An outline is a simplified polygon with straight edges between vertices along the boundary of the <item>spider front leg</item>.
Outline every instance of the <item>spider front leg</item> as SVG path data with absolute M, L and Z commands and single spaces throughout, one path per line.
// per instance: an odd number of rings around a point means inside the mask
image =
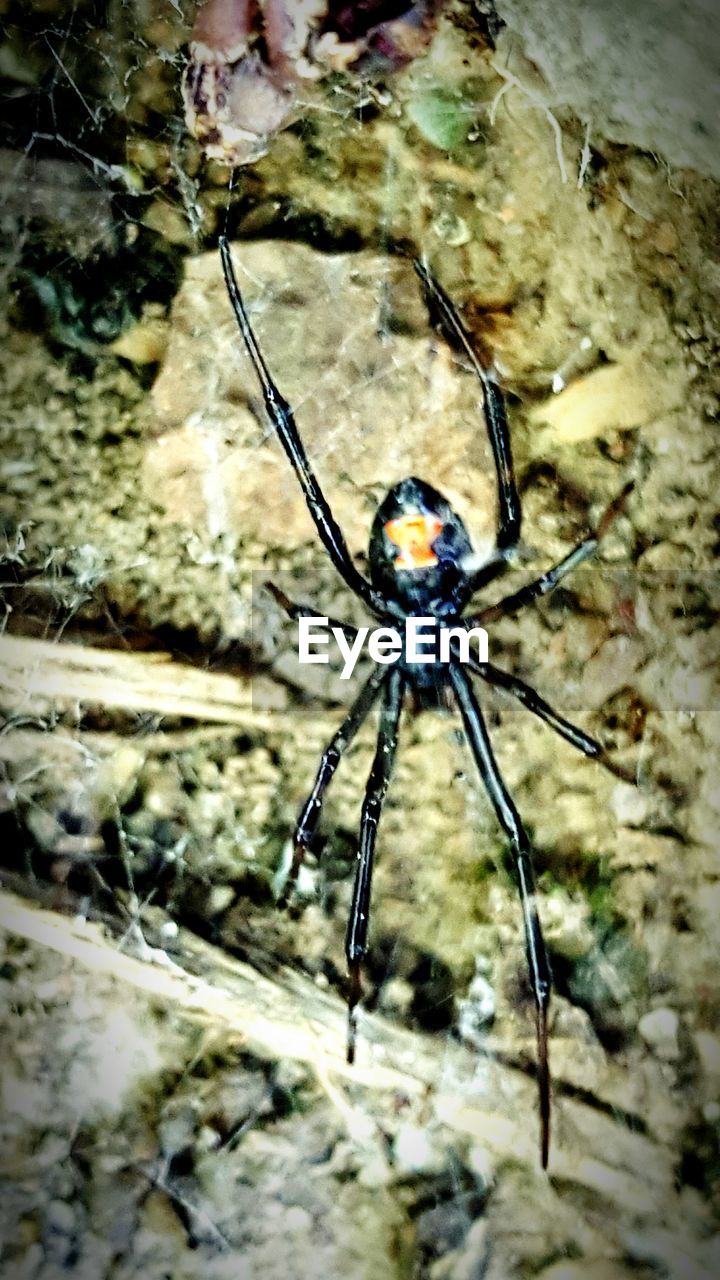
M 510 551 L 516 546 L 520 535 L 522 512 L 514 471 L 509 430 L 503 393 L 491 374 L 481 363 L 454 304 L 429 271 L 419 260 L 414 260 L 414 267 L 421 281 L 430 307 L 435 311 L 441 329 L 452 346 L 460 348 L 468 359 L 480 383 L 483 397 L 483 411 L 493 455 L 498 485 L 498 515 L 495 557 L 470 576 L 471 591 L 475 591 L 498 575 L 504 568 Z
M 517 810 L 500 774 L 483 717 L 467 676 L 458 665 L 450 665 L 449 672 L 469 744 L 484 784 L 501 825 L 510 840 L 522 909 L 530 980 L 536 1006 L 538 1072 L 541 1130 L 541 1160 L 543 1169 L 547 1167 L 550 1136 L 550 1076 L 548 1058 L 548 1013 L 552 983 L 552 976 L 537 908 L 535 879 L 529 840 Z
M 286 453 L 299 482 L 316 529 L 333 565 L 351 590 L 361 598 L 375 614 L 381 614 L 388 611 L 387 603 L 356 568 L 341 529 L 334 518 L 305 452 L 290 406 L 281 394 L 270 373 L 250 323 L 234 270 L 228 240 L 222 235 L 218 243 L 228 295 L 245 345 L 260 384 L 267 414 Z
M 588 758 L 596 760 L 617 777 L 633 785 L 636 780 L 635 773 L 612 761 L 602 744 L 556 712 L 544 698 L 525 682 L 489 663 L 481 663 L 471 657 L 463 664 L 491 686 L 503 689 L 514 697 L 532 713 Z
M 300 813 L 295 830 L 292 864 L 278 905 L 284 906 L 293 888 L 319 821 L 325 792 L 333 777 L 342 757 L 367 717 L 387 676 L 387 670 L 377 665 L 362 688 L 346 717 L 324 751 L 312 790 Z
M 350 1064 L 354 1061 L 356 1034 L 356 1008 L 361 996 L 360 968 L 366 952 L 372 875 L 376 838 L 383 802 L 393 769 L 404 689 L 404 679 L 401 672 L 393 667 L 388 676 L 381 710 L 376 751 L 368 780 L 362 811 L 360 830 L 360 842 L 351 908 L 346 937 L 346 955 L 349 972 L 347 1059 Z

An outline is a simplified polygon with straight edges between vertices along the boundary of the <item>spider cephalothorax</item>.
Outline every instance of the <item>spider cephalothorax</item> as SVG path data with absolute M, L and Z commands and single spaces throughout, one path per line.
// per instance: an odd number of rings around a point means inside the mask
M 476 592 L 504 571 L 520 535 L 521 513 L 502 393 L 490 372 L 481 365 L 453 304 L 424 266 L 415 262 L 429 304 L 446 338 L 464 354 L 478 377 L 498 483 L 498 518 L 494 553 L 477 567 L 464 523 L 435 488 L 411 476 L 390 489 L 375 515 L 369 546 L 370 579 L 359 572 L 308 460 L 290 408 L 271 377 L 250 324 L 234 272 L 228 242 L 223 236 L 219 245 L 228 292 L 244 342 L 260 382 L 268 416 L 293 467 L 325 550 L 343 580 L 379 620 L 389 623 L 426 616 L 435 622 L 437 631 L 450 627 L 477 628 L 515 611 L 553 590 L 563 577 L 595 552 L 598 541 L 620 510 L 632 486 L 628 485 L 602 516 L 597 529 L 540 577 L 472 616 L 463 612 Z M 366 952 L 375 842 L 383 802 L 393 767 L 400 718 L 405 692 L 414 692 L 416 706 L 454 704 L 460 712 L 466 737 L 499 823 L 509 840 L 521 902 L 530 980 L 536 1005 L 542 1165 L 547 1165 L 550 1128 L 550 1083 L 548 1061 L 547 1022 L 551 988 L 551 971 L 539 918 L 530 844 L 520 816 L 500 774 L 469 672 L 489 684 L 504 689 L 585 755 L 597 759 L 626 781 L 633 778 L 608 759 L 601 744 L 556 713 L 529 685 L 489 663 L 462 659 L 456 646 L 446 660 L 414 666 L 404 651 L 395 665 L 376 665 L 323 754 L 312 791 L 299 816 L 294 838 L 294 854 L 286 892 L 292 887 L 317 827 L 324 795 L 342 756 L 377 701 L 381 697 L 377 746 L 363 801 L 353 897 L 346 938 L 349 977 L 348 1060 L 355 1056 L 355 1011 L 361 995 L 360 967 Z M 307 606 L 294 604 L 274 588 L 276 597 L 294 618 L 314 612 Z M 339 624 L 346 634 L 355 636 L 355 627 Z

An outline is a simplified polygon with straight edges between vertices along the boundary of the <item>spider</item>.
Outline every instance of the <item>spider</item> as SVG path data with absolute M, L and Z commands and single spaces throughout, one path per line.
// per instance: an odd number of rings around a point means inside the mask
M 358 569 L 306 455 L 291 408 L 274 383 L 252 329 L 234 271 L 228 240 L 221 236 L 219 246 L 228 295 L 245 345 L 261 387 L 266 411 L 298 479 L 321 542 L 340 577 L 376 617 L 387 624 L 413 616 L 434 619 L 436 637 L 442 627 L 481 626 L 513 613 L 552 591 L 564 577 L 592 555 L 634 486 L 628 484 L 604 512 L 594 533 L 590 533 L 557 564 L 522 588 L 473 614 L 463 613 L 476 594 L 505 570 L 519 542 L 522 513 L 513 465 L 504 396 L 491 371 L 482 365 L 451 300 L 420 260 L 414 260 L 430 312 L 447 341 L 464 353 L 480 383 L 483 411 L 497 475 L 498 511 L 494 550 L 479 568 L 463 520 L 433 486 L 413 476 L 392 486 L 375 513 L 369 541 L 369 580 Z M 379 697 L 380 705 L 377 745 L 364 796 L 353 893 L 345 946 L 349 974 L 347 1058 L 351 1064 L 355 1056 L 357 1006 L 362 996 L 361 967 L 367 948 L 371 884 L 377 832 L 384 799 L 393 769 L 402 704 L 408 691 L 415 695 L 416 706 L 441 709 L 449 702 L 459 709 L 467 741 L 498 820 L 509 841 L 522 911 L 529 975 L 536 1011 L 541 1163 L 547 1168 L 550 1139 L 551 1091 L 548 1051 L 548 1013 L 553 979 L 537 906 L 536 884 L 529 838 L 496 762 L 485 721 L 470 675 L 506 691 L 584 755 L 599 761 L 625 781 L 633 777 L 607 757 L 602 744 L 559 715 L 532 687 L 489 662 L 461 661 L 452 642 L 449 662 L 410 663 L 403 651 L 394 666 L 376 665 L 324 752 L 310 796 L 302 807 L 295 830 L 293 859 L 283 899 L 292 888 L 319 822 L 324 795 L 344 754 Z M 292 619 L 314 613 L 311 607 L 290 601 L 280 590 L 269 587 Z M 351 625 L 339 624 L 351 638 L 357 633 Z

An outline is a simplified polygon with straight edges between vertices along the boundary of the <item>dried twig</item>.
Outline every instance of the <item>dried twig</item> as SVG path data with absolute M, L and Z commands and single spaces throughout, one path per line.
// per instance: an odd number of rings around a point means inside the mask
M 158 653 L 129 653 L 4 635 L 0 640 L 0 704 L 16 714 L 37 715 L 50 704 L 74 704 L 97 705 L 225 724 L 271 728 L 272 717 L 254 710 L 249 685 L 230 676 L 207 672 L 172 660 L 169 655 Z

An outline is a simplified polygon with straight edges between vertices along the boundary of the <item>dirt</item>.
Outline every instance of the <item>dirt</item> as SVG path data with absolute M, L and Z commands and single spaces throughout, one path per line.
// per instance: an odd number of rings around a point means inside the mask
M 1 344 L 5 630 L 31 647 L 47 638 L 68 649 L 68 669 L 55 688 L 1 674 L 3 801 L 4 1226 L 5 1274 L 49 1280 L 60 1271 L 93 1276 L 384 1276 L 559 1280 L 716 1275 L 720 1034 L 717 982 L 720 793 L 718 789 L 717 364 L 717 186 L 634 145 L 592 136 L 567 109 L 544 107 L 511 32 L 491 48 L 474 9 L 450 8 L 429 51 L 379 88 L 331 79 L 314 107 L 233 183 L 182 134 L 175 91 L 185 27 L 172 5 L 160 22 L 127 7 L 124 50 L 105 32 L 100 46 L 127 87 L 83 151 L 113 159 L 119 130 L 135 166 L 137 205 L 118 203 L 95 262 L 77 217 L 10 208 L 9 305 Z M 332 669 L 298 667 L 292 628 L 263 589 L 266 578 L 331 615 L 363 622 L 362 609 L 331 573 L 286 460 L 267 422 L 222 283 L 215 236 L 225 228 L 265 359 L 293 406 L 308 453 L 362 569 L 375 506 L 401 476 L 415 473 L 442 489 L 482 550 L 493 540 L 494 483 L 473 374 L 433 330 L 409 258 L 421 255 L 451 296 L 506 391 L 525 522 L 517 560 L 488 597 L 496 600 L 567 554 L 629 480 L 635 487 L 596 556 L 539 605 L 492 625 L 489 655 L 599 740 L 633 784 L 580 755 L 509 697 L 481 689 L 499 764 L 532 837 L 555 979 L 550 1035 L 555 1107 L 549 1174 L 538 1168 L 534 1026 L 517 897 L 504 842 L 452 716 L 406 713 L 379 841 L 356 1080 L 343 1063 L 344 938 L 373 728 L 364 729 L 326 799 L 321 833 L 288 910 L 277 905 L 294 823 L 323 751 L 358 686 Z M 133 655 L 146 673 L 159 652 L 195 669 L 236 681 L 241 712 L 232 721 L 154 706 L 151 679 L 139 705 L 118 674 L 113 697 L 74 691 L 74 646 Z M 227 962 L 268 983 L 260 1022 L 249 985 L 226 1017 L 200 1014 L 143 972 L 201 975 L 210 990 L 224 990 Z M 119 331 L 101 335 L 93 307 L 99 279 L 111 293 Z M 62 294 L 58 243 L 80 267 Z M 72 930 L 97 925 L 92 963 Z M 287 1009 L 305 1040 L 296 1048 Z

